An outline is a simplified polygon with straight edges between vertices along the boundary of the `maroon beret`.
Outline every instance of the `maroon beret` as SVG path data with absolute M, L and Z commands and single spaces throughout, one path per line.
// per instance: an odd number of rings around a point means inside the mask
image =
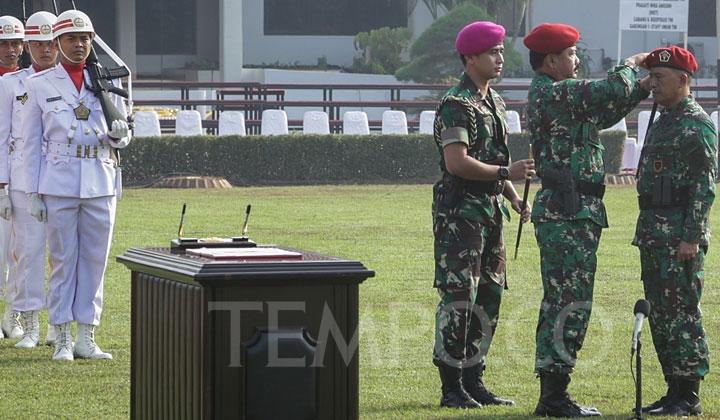
M 558 53 L 569 47 L 575 45 L 581 36 L 575 27 L 569 25 L 558 23 L 542 23 L 533 29 L 523 40 L 525 46 L 529 49 L 536 52 L 545 54 L 554 53 Z
M 693 75 L 697 71 L 698 67 L 697 61 L 691 52 L 687 49 L 675 46 L 659 48 L 651 52 L 645 59 L 643 63 L 643 66 L 649 69 L 656 67 L 669 67 L 685 71 Z
M 458 32 L 455 43 L 455 47 L 458 53 L 465 55 L 472 55 L 484 53 L 496 45 L 502 44 L 505 36 L 505 28 L 492 22 L 484 21 L 476 21 L 465 26 Z

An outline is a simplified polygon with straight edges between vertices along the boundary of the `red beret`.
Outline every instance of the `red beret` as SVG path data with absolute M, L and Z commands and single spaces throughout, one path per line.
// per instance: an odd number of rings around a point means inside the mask
M 455 43 L 455 47 L 458 52 L 463 55 L 472 55 L 484 53 L 496 45 L 502 44 L 505 36 L 505 27 L 486 21 L 476 21 L 464 27 L 458 32 Z
M 569 25 L 558 23 L 543 23 L 533 29 L 523 40 L 525 46 L 529 49 L 536 52 L 545 54 L 554 53 L 558 53 L 569 47 L 575 45 L 581 36 L 575 27 Z
M 669 67 L 685 71 L 693 75 L 697 71 L 698 67 L 697 61 L 691 52 L 687 49 L 675 46 L 667 48 L 658 48 L 651 52 L 644 60 L 643 65 L 649 69 L 655 67 Z

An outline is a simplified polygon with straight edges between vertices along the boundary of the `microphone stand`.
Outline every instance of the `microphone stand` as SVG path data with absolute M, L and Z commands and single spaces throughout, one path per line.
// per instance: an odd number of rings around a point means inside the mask
M 635 408 L 633 417 L 630 418 L 630 420 L 643 420 L 642 413 L 642 365 L 641 346 L 642 348 L 640 337 L 641 333 L 638 333 L 637 351 L 635 355 L 636 359 L 636 379 L 635 383 L 636 387 L 635 392 Z

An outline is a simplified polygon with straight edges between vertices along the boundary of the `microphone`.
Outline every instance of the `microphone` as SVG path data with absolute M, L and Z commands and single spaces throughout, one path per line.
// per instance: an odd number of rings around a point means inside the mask
M 249 217 L 251 210 L 251 206 L 249 203 L 246 208 L 245 218 L 244 221 L 242 231 L 242 237 L 247 238 L 248 225 Z
M 633 332 L 632 339 L 632 347 L 631 352 L 634 353 L 637 349 L 639 336 L 641 331 L 644 319 L 649 315 L 651 308 L 650 303 L 644 299 L 639 299 L 636 303 L 633 311 L 635 315 L 635 319 Z
M 178 238 L 182 238 L 183 236 L 183 229 L 184 219 L 186 211 L 186 203 L 183 203 L 181 214 L 180 222 L 178 230 Z

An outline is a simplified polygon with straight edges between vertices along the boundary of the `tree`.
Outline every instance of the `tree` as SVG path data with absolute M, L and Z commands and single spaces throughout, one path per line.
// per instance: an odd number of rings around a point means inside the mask
M 447 82 L 459 75 L 461 68 L 461 63 L 458 55 L 454 47 L 454 42 L 458 31 L 468 23 L 479 20 L 493 20 L 482 8 L 468 2 L 453 8 L 445 15 L 437 19 L 413 44 L 410 50 L 411 62 L 399 69 L 395 74 L 399 80 L 411 80 L 422 83 L 442 83 Z M 512 66 L 520 65 L 519 53 L 512 48 L 510 43 L 506 40 L 505 68 L 508 72 L 513 70 Z
M 361 56 L 355 58 L 351 70 L 355 72 L 382 74 L 393 74 L 403 64 L 402 55 L 407 48 L 410 42 L 412 34 L 408 28 L 392 28 L 384 27 L 366 32 L 362 32 L 356 35 L 354 42 L 355 49 L 360 52 Z
M 515 6 L 519 7 L 520 12 L 516 20 L 510 28 L 506 28 L 510 37 L 514 43 L 525 15 L 528 0 L 422 0 L 432 15 L 434 20 L 437 20 L 440 11 L 447 12 L 459 5 L 465 3 L 471 3 L 485 10 L 489 16 L 496 18 L 492 20 L 496 21 L 503 8 L 513 2 Z

